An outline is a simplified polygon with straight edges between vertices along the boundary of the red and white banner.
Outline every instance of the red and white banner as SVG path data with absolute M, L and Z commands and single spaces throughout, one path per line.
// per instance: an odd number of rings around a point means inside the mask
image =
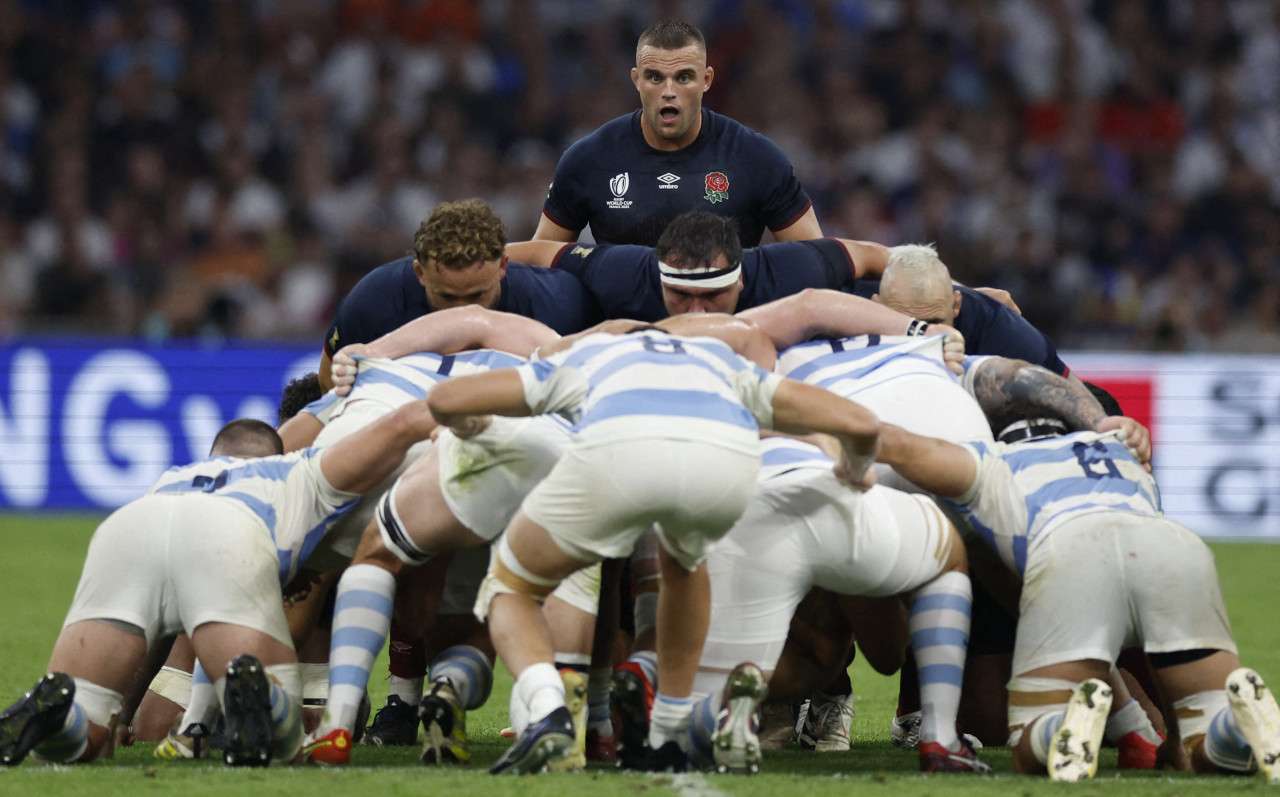
M 1280 538 L 1280 358 L 1254 356 L 1126 354 L 1064 352 L 1062 356 L 1079 378 L 1099 384 L 1115 395 L 1127 413 L 1150 427 L 1154 446 L 1153 464 L 1166 514 L 1207 537 Z

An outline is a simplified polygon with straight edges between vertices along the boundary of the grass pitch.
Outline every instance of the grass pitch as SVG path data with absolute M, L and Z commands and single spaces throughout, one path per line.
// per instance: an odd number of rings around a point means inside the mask
M 1008 749 L 987 747 L 982 757 L 997 769 L 992 776 L 923 775 L 917 772 L 915 755 L 890 746 L 887 727 L 896 701 L 896 679 L 878 676 L 858 661 L 851 670 L 856 693 L 851 752 L 815 754 L 793 749 L 766 752 L 762 773 L 752 777 L 727 777 L 703 774 L 673 776 L 623 773 L 592 764 L 585 773 L 495 779 L 484 772 L 506 745 L 497 734 L 504 725 L 511 678 L 500 670 L 490 703 L 467 717 L 474 758 L 471 766 L 449 769 L 426 769 L 417 763 L 417 749 L 356 748 L 355 765 L 347 769 L 285 768 L 233 771 L 213 762 L 166 762 L 152 758 L 153 743 L 118 750 L 114 759 L 85 767 L 44 767 L 29 761 L 16 769 L 0 770 L 0 795 L 71 795 L 75 797 L 148 794 L 341 795 L 418 794 L 557 797 L 573 794 L 632 797 L 802 794 L 815 796 L 860 794 L 881 797 L 1007 793 L 1011 797 L 1032 797 L 1072 790 L 1081 795 L 1215 795 L 1277 791 L 1252 778 L 1202 778 L 1183 773 L 1116 773 L 1114 751 L 1105 751 L 1097 779 L 1074 787 L 1013 775 Z M 97 517 L 0 514 L 0 685 L 0 706 L 20 696 L 41 674 L 71 598 Z M 1280 626 L 1274 614 L 1280 603 L 1280 544 L 1223 544 L 1214 546 L 1230 619 L 1245 663 L 1259 670 L 1273 685 L 1280 684 Z M 385 699 L 385 683 L 376 677 L 370 687 L 375 707 Z M 374 672 L 385 672 L 385 656 Z

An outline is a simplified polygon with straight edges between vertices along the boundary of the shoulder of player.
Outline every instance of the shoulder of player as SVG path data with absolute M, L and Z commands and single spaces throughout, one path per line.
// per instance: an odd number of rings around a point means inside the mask
M 722 115 L 708 109 L 704 118 L 709 130 L 720 145 L 730 145 L 753 152 L 767 152 L 771 154 L 782 154 L 781 150 L 771 139 L 748 126 L 730 117 Z
M 579 162 L 598 157 L 601 151 L 614 151 L 620 142 L 631 137 L 633 120 L 640 111 L 635 111 L 612 119 L 570 145 L 566 150 L 560 161 L 561 165 Z
M 414 257 L 407 256 L 376 267 L 363 276 L 352 289 L 347 297 L 360 297 L 374 295 L 381 301 L 385 302 L 388 296 L 398 290 L 402 292 L 408 289 L 416 289 L 420 286 L 413 268 Z

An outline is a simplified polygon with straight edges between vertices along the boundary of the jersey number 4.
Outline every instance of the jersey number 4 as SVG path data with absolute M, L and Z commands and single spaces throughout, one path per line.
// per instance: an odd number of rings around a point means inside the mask
M 1078 442 L 1073 445 L 1072 449 L 1086 477 L 1093 479 L 1112 478 L 1122 478 L 1117 466 L 1110 457 L 1106 446 L 1099 442 L 1089 443 Z

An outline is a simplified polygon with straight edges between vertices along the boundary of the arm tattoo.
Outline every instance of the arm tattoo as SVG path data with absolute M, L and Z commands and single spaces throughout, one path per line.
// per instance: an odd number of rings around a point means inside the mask
M 1024 361 L 999 358 L 983 365 L 975 376 L 974 393 L 994 429 L 1000 429 L 1016 421 L 1030 417 L 1045 416 L 1062 418 L 1073 430 L 1092 430 L 1106 415 L 1101 406 L 1084 386 L 1056 374 L 1041 366 L 1033 365 Z

